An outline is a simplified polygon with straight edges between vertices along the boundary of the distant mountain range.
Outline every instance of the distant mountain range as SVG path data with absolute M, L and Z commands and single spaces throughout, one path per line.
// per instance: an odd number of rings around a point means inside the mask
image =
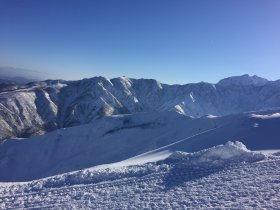
M 3 83 L 0 87 L 0 139 L 19 137 L 28 137 L 32 135 L 42 134 L 60 128 L 69 127 L 89 123 L 106 116 L 122 114 L 128 114 L 142 112 L 152 112 L 175 111 L 181 114 L 195 118 L 207 115 L 223 116 L 231 114 L 272 109 L 276 109 L 280 107 L 280 81 L 269 81 L 263 78 L 256 76 L 242 75 L 223 79 L 216 84 L 212 84 L 203 82 L 183 85 L 170 85 L 164 84 L 152 79 L 135 79 L 124 77 L 109 79 L 102 77 L 97 77 L 75 81 L 49 80 L 38 82 L 33 82 L 26 84 Z
M 24 69 L 20 68 L 8 67 L 0 67 L 0 85 L 7 84 L 25 84 L 30 82 L 46 80 L 47 79 L 54 79 L 55 75 L 54 75 L 47 73 L 34 70 Z

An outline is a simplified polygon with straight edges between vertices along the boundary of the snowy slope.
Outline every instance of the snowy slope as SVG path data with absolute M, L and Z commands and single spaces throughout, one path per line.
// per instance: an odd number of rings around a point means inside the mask
M 106 163 L 110 163 L 123 160 L 128 158 L 171 143 L 186 136 L 189 136 L 201 131 L 214 128 L 215 124 L 214 121 L 202 119 L 193 119 L 183 115 L 173 112 L 166 112 L 162 113 L 140 113 L 132 115 L 123 115 L 108 117 L 95 121 L 90 124 L 57 130 L 48 134 L 27 139 L 13 139 L 4 141 L 0 146 L 0 180 L 18 181 L 21 180 L 32 180 L 32 179 L 93 166 Z
M 273 111 L 233 115 L 222 117 L 207 116 L 199 118 L 193 118 L 173 112 L 156 112 L 140 113 L 129 115 L 121 115 L 106 117 L 89 124 L 59 130 L 40 136 L 24 139 L 12 139 L 4 141 L 0 146 L 0 181 L 26 181 L 85 168 L 124 160 L 155 149 L 157 153 L 162 151 L 162 155 L 177 151 L 193 152 L 213 146 L 224 143 L 230 140 L 240 140 L 246 143 L 250 149 L 256 150 L 275 149 L 280 149 L 278 136 L 279 136 L 280 117 Z M 275 113 L 271 116 L 269 113 Z
M 155 111 L 159 112 L 166 111 L 176 111 L 185 115 L 195 117 L 200 117 L 209 114 L 219 116 L 249 111 L 264 110 L 280 107 L 280 88 L 279 81 L 268 81 L 265 79 L 254 76 L 243 75 L 243 76 L 228 78 L 220 81 L 217 85 L 202 82 L 197 84 L 177 85 L 167 85 L 151 79 L 133 79 L 125 77 L 121 77 L 113 79 L 107 79 L 103 77 L 98 77 L 76 81 L 51 80 L 23 85 L 14 85 L 1 87 L 0 92 L 0 139 L 16 137 L 25 137 L 40 134 L 54 130 L 58 128 L 69 127 L 89 123 L 100 118 L 113 115 Z
M 211 208 L 242 209 L 277 209 L 280 204 L 280 184 L 279 180 L 280 158 L 276 155 L 265 155 L 247 150 L 241 142 L 228 142 L 228 143 L 194 153 L 175 152 L 168 157 L 156 162 L 127 166 L 114 166 L 110 165 L 106 168 L 92 168 L 24 183 L 0 183 L 0 209 L 17 208 L 40 208 L 55 209 L 59 208 L 76 209 L 171 209 L 194 208 L 207 209 Z

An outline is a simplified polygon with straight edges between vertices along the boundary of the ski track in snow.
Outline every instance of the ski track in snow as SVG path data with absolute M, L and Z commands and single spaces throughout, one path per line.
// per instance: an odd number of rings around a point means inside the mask
M 134 177 L 122 178 L 115 180 L 102 181 L 99 183 L 92 183 L 69 186 L 47 188 L 40 190 L 26 188 L 22 191 L 17 192 L 11 188 L 3 186 L 0 190 L 0 209 L 40 208 L 53 209 L 129 209 L 151 209 L 214 208 L 233 208 L 237 209 L 260 208 L 277 209 L 280 205 L 280 159 L 276 158 L 271 158 L 259 162 L 251 163 L 242 163 L 239 165 L 227 165 L 223 167 L 197 168 L 175 168 L 165 171 L 160 170 L 154 173 L 141 175 Z

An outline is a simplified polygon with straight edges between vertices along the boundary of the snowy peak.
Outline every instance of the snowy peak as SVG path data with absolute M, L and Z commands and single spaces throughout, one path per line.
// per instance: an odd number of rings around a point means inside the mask
M 208 115 L 220 116 L 251 111 L 265 110 L 280 107 L 280 101 L 279 97 L 280 89 L 280 85 L 277 85 L 277 81 L 271 82 L 265 79 L 255 76 L 243 75 L 222 80 L 216 85 L 203 82 L 183 85 L 171 85 L 163 84 L 153 79 L 136 79 L 125 77 L 110 79 L 103 77 L 97 77 L 75 81 L 51 80 L 39 82 L 34 82 L 23 85 L 7 84 L 0 85 L 0 113 L 3 118 L 0 121 L 0 139 L 16 137 L 26 137 L 32 135 L 44 133 L 58 128 L 74 126 L 92 122 L 105 116 L 143 112 L 152 112 L 175 111 L 188 116 L 197 117 Z M 52 119 L 49 118 L 51 112 Z
M 235 76 L 227 78 L 221 80 L 216 84 L 225 86 L 236 85 L 240 85 L 244 86 L 251 85 L 261 86 L 264 85 L 269 82 L 267 79 L 259 77 L 255 75 L 251 76 L 247 74 L 246 74 L 239 76 Z

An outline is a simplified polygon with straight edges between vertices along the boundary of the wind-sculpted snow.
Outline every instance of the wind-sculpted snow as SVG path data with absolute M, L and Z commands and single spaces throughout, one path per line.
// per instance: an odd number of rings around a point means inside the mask
M 13 85 L 1 86 L 0 93 L 0 139 L 5 139 L 15 137 L 25 137 L 40 134 L 54 130 L 58 128 L 69 127 L 89 123 L 97 119 L 107 116 L 119 114 L 128 114 L 140 112 L 150 112 L 175 111 L 188 116 L 199 117 L 206 115 L 222 116 L 232 114 L 250 111 L 256 111 L 280 107 L 280 88 L 279 81 L 272 82 L 255 76 L 251 77 L 247 75 L 225 79 L 216 84 L 211 84 L 202 82 L 197 84 L 177 85 L 167 85 L 151 79 L 132 79 L 125 77 L 110 79 L 98 77 L 76 81 L 49 80 L 47 81 L 30 83 L 25 85 Z
M 267 155 L 249 151 L 241 142 L 228 142 L 227 144 L 218 146 L 194 153 L 187 154 L 180 152 L 173 153 L 169 158 L 160 161 L 137 165 L 115 167 L 109 165 L 103 169 L 92 168 L 24 183 L 1 184 L 0 193 L 0 208 L 4 209 L 13 208 L 37 208 L 58 209 L 62 208 L 75 209 L 164 209 L 200 208 L 204 209 L 215 208 L 232 208 L 237 209 L 260 208 L 275 209 L 279 207 L 280 185 L 279 179 L 280 161 L 279 156 Z
M 164 146 L 184 137 L 193 135 L 199 132 L 214 128 L 219 125 L 219 121 L 213 121 L 205 119 L 194 119 L 172 112 L 166 112 L 164 113 L 140 113 L 132 115 L 123 115 L 108 117 L 98 120 L 90 124 L 65 129 L 61 129 L 47 134 L 22 140 L 14 139 L 4 141 L 0 146 L 0 180 L 13 181 L 25 181 L 75 170 L 102 164 L 110 163 L 123 160 L 160 147 Z
M 251 150 L 264 150 L 279 149 L 279 132 L 280 118 L 260 118 L 252 117 L 252 114 L 244 114 L 221 117 L 210 118 L 206 117 L 196 118 L 192 118 L 173 112 L 149 112 L 126 115 L 118 115 L 106 117 L 95 121 L 89 124 L 56 130 L 47 134 L 24 139 L 12 139 L 4 141 L 0 144 L 0 181 L 27 181 L 104 164 L 109 164 L 115 162 L 122 161 L 132 157 L 146 153 L 156 158 L 155 154 L 166 154 L 177 151 L 192 152 L 211 147 L 219 144 L 223 144 L 230 140 L 239 140 L 244 142 Z M 269 112 L 265 112 L 261 115 L 267 115 Z
M 252 162 L 261 160 L 265 158 L 264 154 L 258 153 L 254 153 L 247 149 L 245 145 L 238 141 L 234 142 L 229 141 L 224 145 L 220 145 L 209 149 L 205 149 L 198 152 L 188 154 L 183 152 L 175 152 L 167 159 L 175 160 L 177 159 L 184 160 L 188 165 L 193 166 L 211 167 L 215 166 L 222 167 L 228 164 L 234 164 L 244 162 Z
M 52 177 L 36 181 L 30 182 L 39 190 L 38 185 L 41 188 L 60 187 L 66 185 L 72 185 L 105 182 L 126 178 L 140 177 L 155 173 L 162 172 L 167 173 L 168 171 L 180 168 L 184 171 L 187 169 L 193 170 L 198 168 L 210 170 L 214 168 L 218 169 L 222 169 L 226 167 L 240 164 L 246 162 L 256 162 L 265 159 L 265 155 L 258 153 L 249 151 L 241 142 L 227 142 L 225 145 L 221 145 L 208 149 L 193 153 L 177 152 L 172 153 L 167 159 L 153 163 L 148 163 L 141 165 L 133 164 L 137 162 L 137 158 L 130 161 L 130 165 L 124 167 L 120 166 L 114 166 L 118 164 L 108 164 L 103 168 L 95 167 Z

